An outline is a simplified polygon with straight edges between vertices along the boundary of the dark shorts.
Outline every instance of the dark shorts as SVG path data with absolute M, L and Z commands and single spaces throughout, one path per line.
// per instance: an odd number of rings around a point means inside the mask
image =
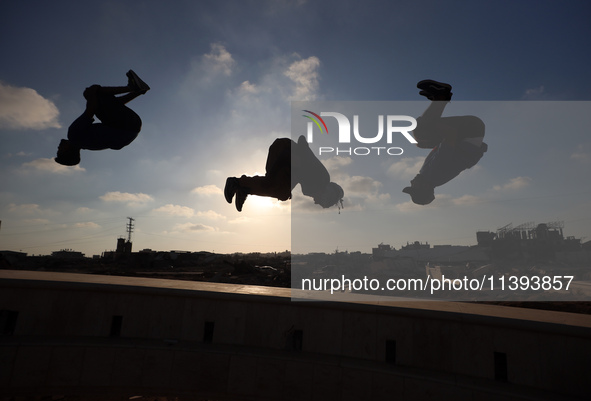
M 483 142 L 479 147 L 465 141 L 461 141 L 454 146 L 451 146 L 444 142 L 440 144 L 431 151 L 425 160 L 421 169 L 420 174 L 436 187 L 444 184 L 457 176 L 463 171 L 476 165 L 488 148 L 487 144 Z

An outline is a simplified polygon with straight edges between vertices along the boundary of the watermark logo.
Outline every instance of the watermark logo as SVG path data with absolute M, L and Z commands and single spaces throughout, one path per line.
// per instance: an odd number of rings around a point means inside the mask
M 312 122 L 313 122 L 317 125 L 321 132 L 323 131 L 322 127 L 320 124 L 321 122 L 324 127 L 326 134 L 328 134 L 328 130 L 326 125 L 322 117 L 315 113 L 311 111 L 307 110 L 303 110 L 303 111 L 312 115 L 317 118 L 315 119 L 307 115 L 303 115 L 303 117 L 305 117 L 313 121 L 308 123 L 308 142 L 311 142 L 310 137 L 311 139 L 312 131 L 312 127 L 313 129 Z
M 311 120 L 307 124 L 306 138 L 308 143 L 312 144 L 314 140 L 314 125 L 316 125 L 321 133 L 328 133 L 328 129 L 323 117 L 331 117 L 336 120 L 338 127 L 338 144 L 350 144 L 353 140 L 358 143 L 367 145 L 382 143 L 385 135 L 386 144 L 391 145 L 396 134 L 401 134 L 410 144 L 418 144 L 411 133 L 417 126 L 417 122 L 415 118 L 403 115 L 381 115 L 377 116 L 378 122 L 378 133 L 372 136 L 365 136 L 360 133 L 359 124 L 359 115 L 353 115 L 353 122 L 352 127 L 348 117 L 341 113 L 335 112 L 320 112 L 320 114 L 307 110 L 302 110 L 311 115 L 302 115 Z M 361 156 L 368 155 L 373 153 L 377 154 L 400 155 L 403 153 L 403 149 L 399 147 L 375 146 L 348 147 L 335 147 L 323 146 L 319 148 L 319 155 L 331 153 L 338 155 L 342 154 L 357 155 Z

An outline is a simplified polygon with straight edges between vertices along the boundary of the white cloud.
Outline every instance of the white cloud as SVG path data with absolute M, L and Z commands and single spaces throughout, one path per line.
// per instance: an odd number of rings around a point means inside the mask
M 172 216 L 192 217 L 196 212 L 191 208 L 184 206 L 168 204 L 161 207 L 154 209 L 153 212 L 167 215 Z
M 454 205 L 463 206 L 467 206 L 475 204 L 482 202 L 482 198 L 476 196 L 470 195 L 463 195 L 463 196 L 451 200 Z
M 242 216 L 235 219 L 228 221 L 228 223 L 233 224 L 246 224 L 252 222 L 253 220 L 252 218 L 244 216 Z
M 261 88 L 256 85 L 251 83 L 248 80 L 243 82 L 242 83 L 236 90 L 236 91 L 239 95 L 256 94 L 260 92 Z
M 506 183 L 502 185 L 496 185 L 492 188 L 496 191 L 515 190 L 523 188 L 531 184 L 531 178 L 527 177 L 517 177 L 511 179 Z
M 222 194 L 223 192 L 220 188 L 215 185 L 212 184 L 199 187 L 194 188 L 191 192 L 191 193 L 208 196 Z
M 527 89 L 522 97 L 523 100 L 541 100 L 546 98 L 545 87 L 542 85 L 536 88 Z
M 15 214 L 26 215 L 37 214 L 41 213 L 40 205 L 36 204 L 21 204 L 19 205 L 12 203 L 8 205 L 8 211 Z
M 216 231 L 218 230 L 214 227 L 213 227 L 198 223 L 182 223 L 184 224 L 179 224 L 175 225 L 174 230 L 177 231 L 187 232 L 204 231 Z
M 35 218 L 33 219 L 27 219 L 23 220 L 23 223 L 27 224 L 40 225 L 46 225 L 50 223 L 51 222 L 47 219 L 39 218 Z
M 387 175 L 391 177 L 403 179 L 406 178 L 411 178 L 415 176 L 420 170 L 425 159 L 422 157 L 414 157 L 412 158 L 403 158 L 393 163 L 387 170 Z
M 353 176 L 339 182 L 346 188 L 346 195 L 359 196 L 365 197 L 374 194 L 378 193 L 379 189 L 383 186 L 380 182 L 375 180 L 370 177 L 360 176 Z
M 350 165 L 352 162 L 352 158 L 350 157 L 336 156 L 333 157 L 329 159 L 321 161 L 327 169 L 332 174 L 334 173 L 343 167 Z
M 226 217 L 212 210 L 209 210 L 204 212 L 199 211 L 196 215 L 199 217 L 204 217 L 210 219 L 216 220 L 217 219 L 223 219 Z
M 106 202 L 121 202 L 126 203 L 130 206 L 133 206 L 143 204 L 150 202 L 154 200 L 152 196 L 142 193 L 133 194 L 131 193 L 124 193 L 117 191 L 109 192 L 104 195 L 100 196 L 100 199 Z
M 62 128 L 58 121 L 59 111 L 53 102 L 44 98 L 33 89 L 29 88 L 11 86 L 0 82 L 0 128 L 17 129 L 29 129 L 40 130 L 48 128 Z
M 49 208 L 46 208 L 41 205 L 35 203 L 21 204 L 11 203 L 6 206 L 5 210 L 13 217 L 20 217 L 25 218 L 27 223 L 42 224 L 46 224 L 50 222 L 44 219 L 54 216 L 59 215 L 59 213 Z
M 97 224 L 93 222 L 80 222 L 82 223 L 77 223 L 73 226 L 76 228 L 100 228 L 100 225 Z
M 405 213 L 418 211 L 426 207 L 431 207 L 431 203 L 430 205 L 418 205 L 411 201 L 413 200 L 410 200 L 405 202 L 397 204 L 395 206 L 398 211 Z
M 195 90 L 201 90 L 215 83 L 223 82 L 233 73 L 236 63 L 232 56 L 223 45 L 216 43 L 212 43 L 210 52 L 194 59 L 191 63 L 190 71 L 183 85 L 183 92 L 187 95 L 195 96 Z
M 235 65 L 235 62 L 231 55 L 224 46 L 218 43 L 213 43 L 215 44 L 211 44 L 211 52 L 204 55 L 202 59 L 203 65 L 208 72 L 219 73 L 228 76 L 232 74 L 232 69 Z
M 455 206 L 465 207 L 483 202 L 483 198 L 470 195 L 465 195 L 455 198 L 448 194 L 441 194 L 435 193 L 435 200 L 431 203 L 427 205 L 418 205 L 410 200 L 396 205 L 397 209 L 402 212 L 411 212 L 429 209 L 441 208 L 448 209 Z
M 319 85 L 319 74 L 318 69 L 320 65 L 320 61 L 316 56 L 312 56 L 306 59 L 296 61 L 291 64 L 284 73 L 295 85 L 291 96 L 292 100 L 305 101 L 315 100 Z
M 78 172 L 82 172 L 87 171 L 79 165 L 73 166 L 65 166 L 58 163 L 52 158 L 40 158 L 26 163 L 21 164 L 25 169 L 25 171 L 30 171 L 30 170 L 42 172 L 46 172 L 56 174 L 68 175 L 73 174 Z

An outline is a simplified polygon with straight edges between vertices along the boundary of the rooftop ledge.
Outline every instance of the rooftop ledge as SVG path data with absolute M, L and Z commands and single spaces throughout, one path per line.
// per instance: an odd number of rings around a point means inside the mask
M 229 301 L 239 299 L 243 301 L 260 302 L 290 303 L 295 306 L 332 308 L 382 313 L 389 313 L 435 319 L 469 321 L 473 323 L 520 327 L 525 329 L 562 332 L 567 331 L 572 335 L 591 336 L 591 315 L 523 308 L 492 305 L 479 303 L 410 300 L 405 298 L 360 296 L 357 302 L 354 294 L 321 294 L 321 298 L 312 300 L 305 293 L 287 288 L 191 281 L 87 274 L 33 271 L 0 270 L 0 287 L 45 288 L 105 291 L 148 293 L 160 295 L 216 298 Z

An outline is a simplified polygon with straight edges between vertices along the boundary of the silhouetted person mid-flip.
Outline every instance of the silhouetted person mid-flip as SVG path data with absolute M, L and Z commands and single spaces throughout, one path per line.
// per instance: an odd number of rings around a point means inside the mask
M 126 73 L 128 80 L 127 86 L 115 87 L 105 87 L 98 85 L 92 85 L 84 90 L 83 95 L 86 100 L 86 108 L 82 115 L 71 124 L 68 130 L 67 139 L 62 139 L 58 147 L 56 162 L 71 167 L 80 163 L 80 149 L 93 150 L 113 149 L 118 150 L 130 144 L 137 136 L 141 129 L 142 122 L 139 116 L 132 110 L 126 106 L 128 102 L 147 92 L 150 88 L 145 82 L 140 79 L 134 71 L 130 70 Z M 101 123 L 94 123 L 95 116 L 99 119 Z M 118 93 L 126 95 L 117 97 Z
M 311 150 L 304 136 L 300 136 L 297 143 L 288 138 L 280 138 L 275 140 L 269 149 L 266 165 L 266 175 L 249 177 L 243 174 L 240 178 L 232 177 L 227 178 L 224 193 L 226 201 L 232 204 L 232 198 L 236 195 L 235 203 L 236 209 L 240 212 L 248 195 L 254 195 L 277 198 L 282 201 L 290 199 L 293 188 L 299 183 L 303 194 L 312 197 L 315 203 L 327 208 L 336 205 L 342 208 L 343 189 L 337 184 L 330 181 L 330 175 L 324 166 Z
M 462 116 L 442 117 L 443 110 L 452 98 L 451 85 L 431 80 L 423 80 L 416 85 L 421 90 L 419 94 L 428 98 L 431 103 L 422 115 L 417 120 L 417 128 L 412 132 L 419 148 L 433 149 L 426 158 L 419 172 L 411 182 L 411 186 L 403 189 L 404 192 L 410 195 L 413 202 L 422 205 L 430 204 L 435 198 L 434 188 L 449 182 L 463 171 L 472 167 L 479 161 L 488 147 L 483 141 L 485 130 L 485 126 L 482 120 L 475 116 Z

